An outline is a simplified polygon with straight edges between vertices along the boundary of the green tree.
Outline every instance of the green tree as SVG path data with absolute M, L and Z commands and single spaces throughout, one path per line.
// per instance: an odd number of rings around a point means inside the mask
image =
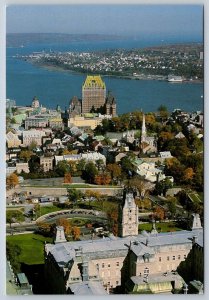
M 29 150 L 31 151 L 35 150 L 37 146 L 37 142 L 36 141 L 32 141 L 30 145 L 28 147 Z
M 10 224 L 10 229 L 12 224 L 12 223 L 19 222 L 23 221 L 24 218 L 22 212 L 18 210 L 7 210 L 6 213 L 6 222 Z
M 98 173 L 98 171 L 94 163 L 92 162 L 87 162 L 85 166 L 85 168 L 83 172 L 82 171 L 82 176 L 86 181 L 90 183 L 94 183 L 94 179 L 95 177 Z
M 28 162 L 33 154 L 33 152 L 28 150 L 22 150 L 19 154 L 19 158 L 27 162 Z
M 83 194 L 80 190 L 73 188 L 68 188 L 67 190 L 67 194 L 69 201 L 73 203 L 73 204 L 77 204 L 77 201 L 81 198 Z
M 61 177 L 64 177 L 64 174 L 69 173 L 70 173 L 70 166 L 66 160 L 62 160 L 61 162 L 60 160 L 55 168 L 55 172 Z

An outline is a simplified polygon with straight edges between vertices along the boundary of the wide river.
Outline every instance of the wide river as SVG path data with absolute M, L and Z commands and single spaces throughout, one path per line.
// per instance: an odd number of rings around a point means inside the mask
M 38 51 L 65 51 L 91 51 L 103 49 L 119 48 L 128 49 L 149 46 L 149 44 L 145 45 L 135 40 L 129 41 L 113 41 L 75 42 L 66 45 L 56 44 L 30 44 L 24 47 L 14 48 L 7 48 L 7 98 L 16 100 L 16 105 L 30 105 L 33 97 L 37 96 L 43 106 L 55 108 L 58 103 L 62 109 L 68 107 L 70 99 L 75 95 L 81 98 L 81 88 L 86 76 L 85 74 L 79 74 L 68 71 L 61 71 L 54 69 L 48 69 L 35 66 L 23 60 L 13 57 L 17 54 L 23 55 Z M 117 100 L 117 111 L 119 114 L 141 109 L 145 112 L 156 111 L 161 104 L 166 105 L 170 111 L 177 108 L 191 112 L 198 110 L 203 110 L 203 83 L 169 83 L 165 81 L 147 80 L 134 80 L 103 76 L 103 80 L 105 81 L 107 90 L 111 90 Z

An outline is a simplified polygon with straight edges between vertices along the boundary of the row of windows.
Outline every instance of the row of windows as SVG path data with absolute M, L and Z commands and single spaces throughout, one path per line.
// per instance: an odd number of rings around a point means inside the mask
M 167 256 L 167 261 L 172 260 L 176 260 L 176 259 L 180 260 L 181 259 L 181 255 L 177 255 L 179 256 L 171 256 L 173 257 Z M 162 260 L 161 256 L 160 258 L 159 256 L 159 262 L 163 261 Z M 186 255 L 182 256 L 185 258 L 183 259 L 186 259 Z
M 102 263 L 101 267 L 104 268 L 105 268 L 105 263 Z M 109 269 L 111 266 L 111 264 L 109 262 L 107 266 Z M 119 262 L 116 262 L 116 266 L 119 266 L 120 265 Z M 97 264 L 98 269 L 99 268 L 99 264 Z

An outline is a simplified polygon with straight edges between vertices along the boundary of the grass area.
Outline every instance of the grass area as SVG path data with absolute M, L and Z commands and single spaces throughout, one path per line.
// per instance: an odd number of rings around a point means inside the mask
M 68 188 L 90 188 L 88 189 L 92 188 L 94 189 L 97 188 L 120 188 L 120 186 L 110 185 L 102 185 L 86 184 L 75 184 L 71 183 L 73 184 L 66 184 L 65 187 Z
M 193 203 L 198 203 L 202 202 L 198 194 L 199 193 L 194 192 L 193 193 L 189 193 L 188 196 L 191 200 Z
M 158 222 L 160 223 L 156 223 L 156 228 L 158 232 L 166 232 L 179 231 L 184 229 L 186 229 L 179 226 L 179 225 L 174 222 Z M 145 230 L 149 232 L 152 230 L 152 225 L 151 223 L 148 223 L 144 224 L 139 224 L 139 231 Z
M 80 227 L 83 226 L 88 223 L 91 223 L 91 220 L 87 219 L 78 218 L 74 217 L 75 218 L 71 218 L 69 219 L 72 226 L 76 226 Z
M 19 246 L 21 249 L 21 253 L 18 260 L 19 262 L 23 262 L 30 265 L 35 264 L 43 264 L 44 262 L 44 242 L 46 241 L 50 243 L 52 242 L 52 238 L 46 237 L 44 237 L 38 234 L 32 234 L 23 234 L 19 235 L 7 236 L 6 240 L 15 245 L 15 244 Z
M 40 216 L 50 213 L 57 211 L 59 211 L 63 209 L 55 206 L 41 206 L 40 209 Z
M 106 200 L 102 201 L 98 201 L 96 200 L 94 201 L 88 201 L 85 203 L 78 203 L 78 207 L 83 208 L 85 207 L 86 209 L 101 210 L 107 213 L 108 212 L 115 210 L 118 210 L 118 203 Z

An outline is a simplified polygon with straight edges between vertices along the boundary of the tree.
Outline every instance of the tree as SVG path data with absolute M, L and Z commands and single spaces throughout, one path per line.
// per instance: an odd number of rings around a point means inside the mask
M 107 170 L 110 172 L 111 176 L 112 179 L 117 181 L 118 183 L 118 180 L 121 175 L 122 171 L 120 166 L 115 163 L 111 164 L 108 164 L 107 166 Z
M 108 185 L 111 181 L 111 177 L 109 173 L 104 172 L 96 175 L 94 180 L 96 184 L 101 185 Z
M 155 185 L 142 179 L 138 176 L 135 176 L 129 180 L 129 186 L 137 191 L 139 195 L 140 199 L 143 199 L 149 195 L 149 192 L 153 190 L 154 186 Z
M 86 164 L 86 160 L 84 159 L 82 159 L 77 162 L 77 166 L 75 167 L 77 167 L 77 171 L 78 171 L 82 172 L 84 169 Z
M 184 171 L 183 180 L 187 183 L 191 183 L 195 173 L 194 174 L 194 170 L 190 167 L 191 168 L 186 168 Z
M 68 235 L 69 235 L 72 229 L 71 228 L 71 224 L 69 220 L 64 218 L 61 218 L 57 220 L 57 225 L 59 226 L 63 226 L 65 234 Z
M 64 176 L 65 173 L 70 173 L 70 167 L 67 161 L 65 160 L 61 161 L 60 160 L 55 168 L 55 172 L 60 176 Z
M 31 173 L 34 173 L 42 175 L 44 174 L 43 168 L 40 164 L 40 160 L 39 156 L 35 155 L 32 155 L 30 159 L 28 165 L 29 163 L 29 168 Z
M 16 274 L 20 272 L 21 270 L 21 266 L 19 260 L 19 256 L 20 256 L 22 251 L 21 250 L 20 246 L 9 241 L 7 241 L 6 244 L 6 255 L 8 262 L 9 260 L 11 264 L 14 272 Z
M 20 221 L 18 222 L 23 221 L 23 215 L 21 211 L 17 210 L 8 210 L 6 213 L 6 222 L 10 224 L 10 228 L 11 228 L 11 224 Z
M 38 226 L 38 229 L 42 235 L 47 236 L 52 236 L 52 224 L 48 224 L 43 222 L 39 222 L 35 224 Z
M 110 209 L 112 210 L 108 210 L 107 215 L 109 223 L 110 228 L 113 234 L 116 236 L 118 235 L 118 210 L 115 208 Z
M 73 204 L 77 204 L 77 202 L 82 196 L 82 192 L 77 189 L 73 188 L 68 188 L 67 191 L 67 193 L 69 201 L 73 202 Z
M 74 241 L 75 240 L 79 240 L 80 235 L 81 231 L 80 233 L 80 228 L 76 226 L 75 225 L 72 229 L 72 233 Z
M 28 150 L 22 150 L 19 154 L 19 158 L 27 162 L 28 162 L 33 154 L 33 152 Z
M 134 153 L 129 152 L 126 156 L 121 159 L 121 167 L 124 172 L 129 176 L 132 176 L 134 170 L 133 161 L 134 161 L 136 157 Z
M 8 189 L 9 189 L 13 188 L 19 184 L 19 180 L 17 175 L 14 173 L 13 173 L 7 177 L 6 180 L 6 185 Z
M 162 119 L 163 120 L 168 118 L 169 114 L 169 113 L 166 106 L 164 105 L 160 105 L 158 109 L 158 111 L 160 115 L 160 116 Z
M 98 170 L 102 170 L 104 167 L 104 161 L 101 159 L 99 159 L 95 161 L 96 166 Z
M 154 213 L 154 218 L 161 220 L 163 220 L 165 217 L 165 213 L 164 209 L 158 206 L 156 206 Z
M 160 181 L 156 183 L 155 190 L 154 189 L 155 194 L 159 195 L 163 194 L 165 196 L 168 189 L 172 187 L 173 185 L 169 178 L 166 177 L 165 179 Z
M 64 176 L 64 183 L 72 183 L 72 178 L 70 173 L 65 173 Z
M 30 145 L 28 147 L 29 150 L 31 151 L 35 150 L 37 146 L 37 142 L 36 141 L 32 141 Z
M 176 198 L 172 198 L 168 203 L 168 209 L 172 217 L 174 217 L 176 213 Z
M 94 183 L 95 176 L 98 174 L 98 171 L 94 163 L 92 162 L 87 162 L 85 166 L 85 168 L 83 172 L 82 171 L 82 176 L 86 181 L 90 183 Z

